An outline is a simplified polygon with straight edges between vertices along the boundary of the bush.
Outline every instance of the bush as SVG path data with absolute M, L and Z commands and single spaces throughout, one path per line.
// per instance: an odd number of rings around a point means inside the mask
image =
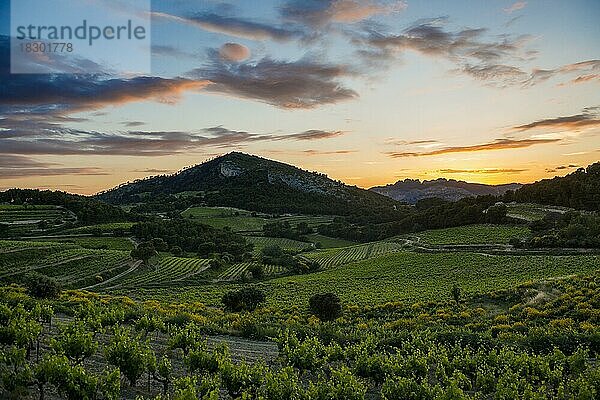
M 262 278 L 264 275 L 264 266 L 261 264 L 253 264 L 248 267 L 248 271 L 251 273 L 253 278 L 258 279 Z
M 30 273 L 26 278 L 25 284 L 30 294 L 35 297 L 40 298 L 57 298 L 62 290 L 60 283 L 55 279 L 42 274 L 36 273 Z
M 333 293 L 326 293 L 324 294 L 317 294 L 311 297 L 309 301 L 309 305 L 311 312 L 321 320 L 324 321 L 329 321 L 334 320 L 340 316 L 341 316 L 342 309 L 339 297 Z
M 226 310 L 236 312 L 245 310 L 250 311 L 256 309 L 259 305 L 265 301 L 265 294 L 257 288 L 249 287 L 236 291 L 231 291 L 224 294 L 222 298 L 222 302 Z
M 181 247 L 177 246 L 173 246 L 171 249 L 171 253 L 175 256 L 177 257 L 182 255 L 182 251 Z

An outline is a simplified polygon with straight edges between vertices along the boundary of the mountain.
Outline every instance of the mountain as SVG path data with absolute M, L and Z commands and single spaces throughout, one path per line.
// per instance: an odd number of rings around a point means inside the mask
M 97 199 L 113 204 L 129 204 L 143 202 L 145 198 L 188 192 L 197 192 L 196 201 L 209 205 L 228 206 L 251 210 L 278 213 L 296 213 L 346 215 L 357 213 L 391 212 L 399 206 L 397 202 L 376 193 L 335 181 L 320 173 L 306 171 L 287 164 L 237 152 L 233 152 L 181 171 L 172 175 L 156 176 L 128 183 L 96 195 Z
M 430 198 L 438 198 L 450 201 L 455 201 L 465 197 L 472 197 L 482 195 L 489 195 L 500 196 L 510 190 L 515 190 L 523 186 L 515 183 L 499 185 L 490 185 L 451 180 L 440 178 L 435 180 L 423 181 L 408 179 L 384 186 L 373 187 L 370 190 L 398 201 L 414 204 L 421 199 Z

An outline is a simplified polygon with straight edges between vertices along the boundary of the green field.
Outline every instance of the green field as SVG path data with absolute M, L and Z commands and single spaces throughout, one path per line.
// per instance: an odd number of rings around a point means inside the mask
M 4 282 L 13 281 L 22 281 L 27 274 L 34 272 L 55 278 L 67 288 L 81 288 L 94 283 L 99 279 L 107 279 L 123 271 L 130 261 L 129 252 L 112 250 L 94 250 L 78 248 L 74 248 L 73 245 L 48 242 L 46 247 L 38 245 L 33 248 L 23 247 L 15 251 L 0 253 L 0 281 Z
M 63 238 L 56 238 L 36 239 L 41 242 L 52 242 L 71 243 L 84 248 L 89 249 L 123 250 L 125 251 L 133 249 L 133 244 L 129 239 L 120 237 L 67 237 Z
M 313 248 L 313 245 L 311 243 L 303 242 L 291 239 L 283 238 L 278 238 L 255 236 L 245 236 L 245 239 L 250 243 L 254 244 L 254 251 L 257 255 L 265 246 L 278 246 L 286 250 L 296 251 L 300 251 Z
M 133 222 L 116 222 L 114 223 L 108 223 L 84 226 L 71 229 L 65 231 L 65 233 L 111 233 L 116 230 L 122 230 L 126 231 L 130 229 L 134 224 Z
M 311 234 L 307 235 L 308 239 L 312 242 L 316 244 L 316 243 L 320 243 L 323 248 L 334 248 L 351 246 L 357 244 L 357 243 L 348 240 L 333 238 L 326 236 L 318 234 Z
M 533 221 L 542 219 L 548 213 L 552 212 L 561 214 L 573 210 L 567 207 L 553 206 L 547 206 L 530 203 L 512 203 L 507 205 L 508 208 L 507 215 L 511 217 L 528 221 Z
M 586 273 L 598 273 L 600 269 L 600 256 L 492 256 L 469 253 L 422 254 L 403 252 L 341 266 L 310 274 L 276 278 L 258 284 L 267 294 L 269 306 L 288 307 L 295 304 L 304 306 L 312 294 L 333 291 L 345 302 L 361 305 L 372 305 L 396 301 L 433 301 L 450 299 L 453 285 L 458 284 L 466 294 L 472 295 L 494 290 L 507 289 L 521 282 Z M 133 292 L 115 292 L 145 299 L 153 298 L 165 301 L 200 301 L 217 306 L 224 292 L 237 285 L 220 285 L 187 286 L 175 292 L 169 288 L 150 290 L 141 289 Z
M 417 238 L 417 243 L 437 245 L 457 245 L 492 244 L 507 244 L 511 238 L 523 238 L 528 236 L 530 232 L 526 226 L 511 226 L 489 225 L 471 225 L 465 226 L 434 230 L 422 232 L 407 236 L 411 238 Z

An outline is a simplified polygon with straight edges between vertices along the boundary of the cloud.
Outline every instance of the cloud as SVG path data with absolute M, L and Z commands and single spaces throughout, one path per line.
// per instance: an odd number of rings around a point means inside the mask
M 3 89 L 0 93 L 0 107 L 4 106 L 17 110 L 21 107 L 32 107 L 50 112 L 72 112 L 92 109 L 138 101 L 151 100 L 166 102 L 175 102 L 184 91 L 198 90 L 207 85 L 208 81 L 197 81 L 183 78 L 139 77 L 128 79 L 102 79 L 96 76 L 65 75 L 15 75 L 8 77 L 0 74 L 0 79 Z
M 485 151 L 523 148 L 530 147 L 535 145 L 553 143 L 559 142 L 562 139 L 533 139 L 497 139 L 492 142 L 474 145 L 448 147 L 441 149 L 431 151 L 419 152 L 385 152 L 389 157 L 394 158 L 416 157 L 440 155 L 454 153 L 474 152 Z
M 354 150 L 344 150 L 326 151 L 322 150 L 306 149 L 308 150 L 303 150 L 302 153 L 309 156 L 326 155 L 339 155 L 356 153 L 356 151 Z
M 536 69 L 532 70 L 529 79 L 523 84 L 527 86 L 532 86 L 546 81 L 558 76 L 576 76 L 569 81 L 570 82 L 560 84 L 559 86 L 565 86 L 569 83 L 573 84 L 578 83 L 591 82 L 599 79 L 600 73 L 600 60 L 588 60 L 569 64 L 553 69 Z
M 526 1 L 517 1 L 510 6 L 504 9 L 504 12 L 510 14 L 516 11 L 524 9 L 526 7 L 527 3 Z
M 247 47 L 240 44 L 234 43 L 225 43 L 219 50 L 219 55 L 224 59 L 228 61 L 233 61 L 237 62 L 245 60 L 250 57 L 250 51 Z
M 121 123 L 127 127 L 136 127 L 141 126 L 146 124 L 145 122 L 141 121 L 126 121 Z
M 308 141 L 324 139 L 329 138 L 338 137 L 344 134 L 344 131 L 330 131 L 313 129 L 298 133 L 289 135 L 285 135 L 281 136 L 282 138 L 299 140 Z
M 600 107 L 590 107 L 584 109 L 580 114 L 543 119 L 526 124 L 513 127 L 511 130 L 521 132 L 540 128 L 543 129 L 552 129 L 575 130 L 600 126 Z
M 234 148 L 256 142 L 311 140 L 320 140 L 341 135 L 341 131 L 312 130 L 289 134 L 264 134 L 233 130 L 218 126 L 202 129 L 194 132 L 176 131 L 146 131 L 102 132 L 81 130 L 66 127 L 60 124 L 41 121 L 30 121 L 25 125 L 15 127 L 10 119 L 0 119 L 0 128 L 3 134 L 0 138 L 0 154 L 17 155 L 111 155 L 134 156 L 161 156 L 213 149 Z M 30 165 L 34 167 L 43 165 Z
M 152 44 L 151 51 L 153 56 L 167 56 L 180 59 L 183 58 L 194 59 L 198 59 L 200 58 L 198 54 L 195 54 L 184 51 L 176 47 L 168 45 L 162 45 Z
M 437 170 L 438 173 L 445 174 L 500 174 L 498 173 L 507 174 L 517 174 L 523 172 L 528 171 L 528 169 L 497 169 L 493 168 L 491 169 L 443 169 Z
M 327 104 L 332 104 L 359 97 L 354 90 L 344 87 L 339 78 L 355 75 L 347 66 L 321 63 L 305 59 L 291 62 L 273 60 L 269 58 L 265 58 L 253 63 L 225 63 L 218 57 L 213 56 L 212 61 L 208 66 L 191 71 L 188 75 L 199 81 L 209 80 L 211 84 L 205 87 L 206 91 L 219 93 L 244 98 L 258 100 L 277 107 L 287 109 L 308 109 Z
M 285 4 L 281 9 L 281 13 L 284 18 L 313 27 L 321 27 L 333 22 L 342 23 L 354 23 L 379 14 L 388 14 L 401 11 L 406 8 L 406 4 L 402 1 L 395 1 L 389 2 L 369 0 L 360 1 L 356 0 L 293 0 Z
M 56 168 L 51 168 L 45 167 L 43 168 L 0 168 L 0 178 L 5 179 L 10 179 L 39 176 L 51 176 L 74 175 L 91 175 L 95 176 L 102 175 L 109 175 L 100 168 L 95 167 L 83 168 L 68 168 L 64 167 Z
M 10 179 L 34 176 L 80 175 L 103 175 L 107 174 L 102 169 L 95 167 L 71 168 L 57 167 L 57 163 L 42 162 L 23 156 L 11 154 L 0 154 L 0 178 L 5 179 Z
M 413 51 L 426 56 L 446 59 L 457 66 L 456 71 L 461 72 L 480 80 L 498 83 L 501 87 L 510 84 L 521 83 L 529 77 L 518 67 L 508 62 L 520 62 L 530 58 L 536 53 L 526 48 L 531 39 L 530 35 L 523 35 L 515 37 L 504 35 L 498 36 L 493 40 L 485 40 L 487 30 L 483 28 L 468 28 L 453 32 L 445 28 L 447 21 L 446 16 L 432 19 L 421 20 L 404 30 L 401 34 L 386 34 L 370 28 L 364 34 L 353 36 L 353 43 L 359 47 L 357 54 L 369 65 L 380 63 L 388 64 L 406 51 Z
M 132 171 L 135 172 L 148 173 L 161 174 L 168 174 L 173 172 L 173 170 L 163 169 L 150 168 L 146 169 L 137 169 Z
M 233 17 L 227 17 L 212 13 L 206 14 L 197 14 L 185 17 L 159 12 L 151 12 L 152 18 L 164 19 L 197 27 L 207 31 L 250 40 L 273 40 L 283 42 L 302 38 L 306 35 L 300 30 L 274 26 L 266 24 Z

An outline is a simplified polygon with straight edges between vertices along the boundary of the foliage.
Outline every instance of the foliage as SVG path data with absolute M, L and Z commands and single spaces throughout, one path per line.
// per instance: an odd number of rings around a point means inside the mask
M 256 309 L 259 305 L 265 301 L 265 293 L 254 287 L 246 287 L 236 291 L 229 291 L 223 295 L 222 302 L 225 308 L 230 311 L 239 311 L 246 310 L 250 311 Z
M 35 272 L 28 274 L 25 278 L 25 282 L 28 289 L 31 294 L 36 297 L 41 298 L 54 298 L 58 297 L 61 291 L 61 286 L 59 282 L 55 279 L 39 273 Z
M 330 321 L 335 319 L 339 317 L 342 312 L 342 308 L 339 297 L 333 293 L 326 293 L 322 294 L 316 294 L 311 297 L 309 301 L 309 305 L 311 312 L 323 321 Z

